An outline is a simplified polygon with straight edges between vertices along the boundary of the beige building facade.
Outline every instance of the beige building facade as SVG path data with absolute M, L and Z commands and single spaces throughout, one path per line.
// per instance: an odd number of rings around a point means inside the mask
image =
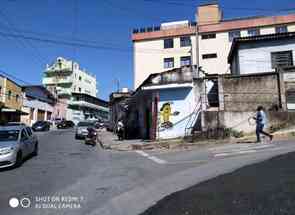
M 230 73 L 230 67 L 227 61 L 233 39 L 237 37 L 242 37 L 289 32 L 295 32 L 295 14 L 291 14 L 278 16 L 258 17 L 251 17 L 240 19 L 223 20 L 222 15 L 222 11 L 218 4 L 206 4 L 198 7 L 196 13 L 196 22 L 183 21 L 168 23 L 164 23 L 157 27 L 143 28 L 134 30 L 132 36 L 134 51 L 134 88 L 137 88 L 150 74 L 155 73 L 163 72 L 174 68 L 178 68 L 185 65 L 190 65 L 194 66 L 193 68 L 201 67 L 201 70 L 209 74 L 221 74 Z

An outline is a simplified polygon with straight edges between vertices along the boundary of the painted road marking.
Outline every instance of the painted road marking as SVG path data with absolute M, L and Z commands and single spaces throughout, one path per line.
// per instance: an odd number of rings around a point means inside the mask
M 166 164 L 167 162 L 167 161 L 160 159 L 154 156 L 151 156 L 143 151 L 139 150 L 136 150 L 138 151 L 134 151 L 144 157 L 148 158 L 150 160 L 154 161 L 155 163 L 162 164 Z

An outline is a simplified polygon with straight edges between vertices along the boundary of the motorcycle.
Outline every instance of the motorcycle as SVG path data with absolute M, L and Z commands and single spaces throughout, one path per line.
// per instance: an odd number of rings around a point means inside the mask
M 95 128 L 90 127 L 88 128 L 87 129 L 88 133 L 86 137 L 85 138 L 85 144 L 88 145 L 96 146 L 97 142 L 97 132 Z

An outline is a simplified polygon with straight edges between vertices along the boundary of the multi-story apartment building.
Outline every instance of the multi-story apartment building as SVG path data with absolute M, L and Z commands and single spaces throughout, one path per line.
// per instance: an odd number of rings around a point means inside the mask
M 72 93 L 82 93 L 90 95 L 95 97 L 97 93 L 96 84 L 96 77 L 88 73 L 84 70 L 80 69 L 79 64 L 75 62 L 65 59 L 59 56 L 56 61 L 52 65 L 48 65 L 44 73 L 43 80 L 43 85 L 50 91 L 59 98 L 70 98 Z
M 96 97 L 97 93 L 96 84 L 96 77 L 79 68 L 79 64 L 75 62 L 59 57 L 51 66 L 47 66 L 43 79 L 43 83 L 47 89 L 57 96 L 58 100 L 55 106 L 52 119 L 65 119 L 74 121 L 76 123 L 80 121 L 87 120 L 103 119 L 107 121 L 109 113 L 108 107 L 108 103 Z
M 22 87 L 10 79 L 4 76 L 0 75 L 0 121 L 3 122 L 19 122 L 21 114 L 23 113 L 21 109 L 23 104 L 23 94 Z
M 233 39 L 237 37 L 252 36 L 288 32 L 295 32 L 295 14 L 240 18 L 225 20 L 222 16 L 222 11 L 217 3 L 201 5 L 197 8 L 196 15 L 196 22 L 185 21 L 168 23 L 164 23 L 157 27 L 140 28 L 134 30 L 132 36 L 134 51 L 134 87 L 137 88 L 150 74 L 164 71 L 186 65 L 193 65 L 200 66 L 204 72 L 211 74 L 219 74 L 230 73 L 230 68 L 227 59 Z

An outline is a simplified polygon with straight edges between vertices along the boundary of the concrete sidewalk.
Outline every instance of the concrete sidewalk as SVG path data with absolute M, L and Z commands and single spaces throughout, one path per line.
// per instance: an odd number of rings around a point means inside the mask
M 142 144 L 144 143 L 143 141 L 138 139 L 132 140 L 127 140 L 119 141 L 117 135 L 114 134 L 114 133 L 106 131 L 107 130 L 100 130 L 99 133 L 99 139 L 102 143 L 105 149 L 109 149 L 121 151 L 127 151 L 132 150 L 132 145 Z

